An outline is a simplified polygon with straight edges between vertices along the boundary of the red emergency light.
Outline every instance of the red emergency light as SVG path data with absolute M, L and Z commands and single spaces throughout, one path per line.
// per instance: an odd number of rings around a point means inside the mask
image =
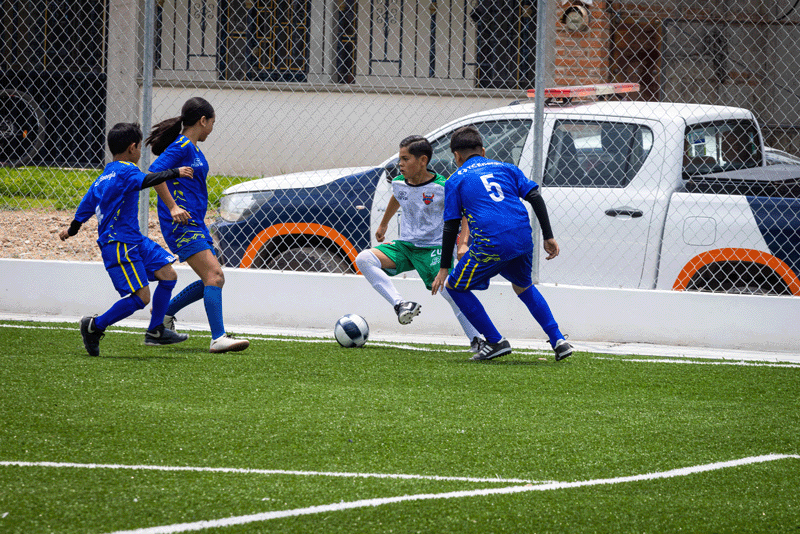
M 611 84 L 601 84 L 581 86 L 572 86 L 549 88 L 544 89 L 544 95 L 545 99 L 569 99 L 596 96 L 603 96 L 617 94 L 621 94 L 639 91 L 639 83 L 613 83 Z M 530 88 L 527 92 L 528 98 L 535 98 L 535 90 Z

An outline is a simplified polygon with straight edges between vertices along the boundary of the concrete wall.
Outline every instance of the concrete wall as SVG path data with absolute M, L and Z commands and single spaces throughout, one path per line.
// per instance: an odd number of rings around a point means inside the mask
M 765 351 L 800 351 L 800 298 L 727 295 L 641 290 L 603 289 L 563 286 L 539 285 L 539 289 L 548 301 L 561 328 L 572 340 L 641 343 Z M 418 280 L 396 279 L 395 283 L 404 297 L 422 303 L 422 314 L 409 326 L 399 326 L 392 308 L 358 275 L 287 273 L 253 270 L 225 269 L 224 314 L 226 323 L 234 332 L 237 325 L 283 327 L 290 335 L 293 330 L 320 329 L 331 331 L 336 320 L 345 313 L 356 313 L 366 318 L 374 334 L 411 333 L 427 335 L 460 335 L 460 330 L 449 306 L 441 297 L 432 297 Z M 100 263 L 0 259 L 0 312 L 71 318 L 105 311 L 118 297 Z M 494 282 L 490 289 L 478 295 L 501 332 L 510 339 L 544 339 L 544 335 L 506 282 Z M 183 310 L 179 316 L 180 321 L 202 324 L 206 322 L 203 306 L 199 303 Z M 176 292 L 198 278 L 186 266 L 177 266 L 179 279 Z M 134 316 L 146 321 L 150 314 L 146 308 Z

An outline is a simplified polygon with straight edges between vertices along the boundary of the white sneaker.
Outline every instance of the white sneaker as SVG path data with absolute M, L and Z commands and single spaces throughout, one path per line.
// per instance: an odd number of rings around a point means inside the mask
M 241 351 L 247 349 L 249 346 L 249 340 L 245 339 L 237 339 L 227 333 L 222 336 L 211 341 L 209 352 L 212 353 L 219 353 Z

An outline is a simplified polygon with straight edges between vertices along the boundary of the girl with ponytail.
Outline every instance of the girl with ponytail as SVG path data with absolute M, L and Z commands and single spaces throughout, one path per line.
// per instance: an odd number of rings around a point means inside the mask
M 226 333 L 223 321 L 221 292 L 224 284 L 224 275 L 214 249 L 210 233 L 205 223 L 208 202 L 207 181 L 209 164 L 197 144 L 205 141 L 213 129 L 215 118 L 214 107 L 203 98 L 193 97 L 184 103 L 180 115 L 155 124 L 145 142 L 158 157 L 150 166 L 150 173 L 182 166 L 191 166 L 194 172 L 194 179 L 190 180 L 179 178 L 170 180 L 154 187 L 159 196 L 158 213 L 162 234 L 169 248 L 182 262 L 186 262 L 201 279 L 188 286 L 170 301 L 164 321 L 164 327 L 175 330 L 175 314 L 186 306 L 201 299 L 204 303 L 212 336 L 210 352 L 215 353 L 244 350 L 250 345 L 247 339 L 237 339 Z M 189 218 L 187 223 L 174 223 L 174 213 L 188 212 Z

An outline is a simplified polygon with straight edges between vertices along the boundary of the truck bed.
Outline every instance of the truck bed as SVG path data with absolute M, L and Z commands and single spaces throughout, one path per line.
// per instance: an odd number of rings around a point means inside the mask
M 712 193 L 755 196 L 795 198 L 800 198 L 800 165 L 780 164 L 775 165 L 691 176 L 685 183 L 685 191 L 692 193 Z

